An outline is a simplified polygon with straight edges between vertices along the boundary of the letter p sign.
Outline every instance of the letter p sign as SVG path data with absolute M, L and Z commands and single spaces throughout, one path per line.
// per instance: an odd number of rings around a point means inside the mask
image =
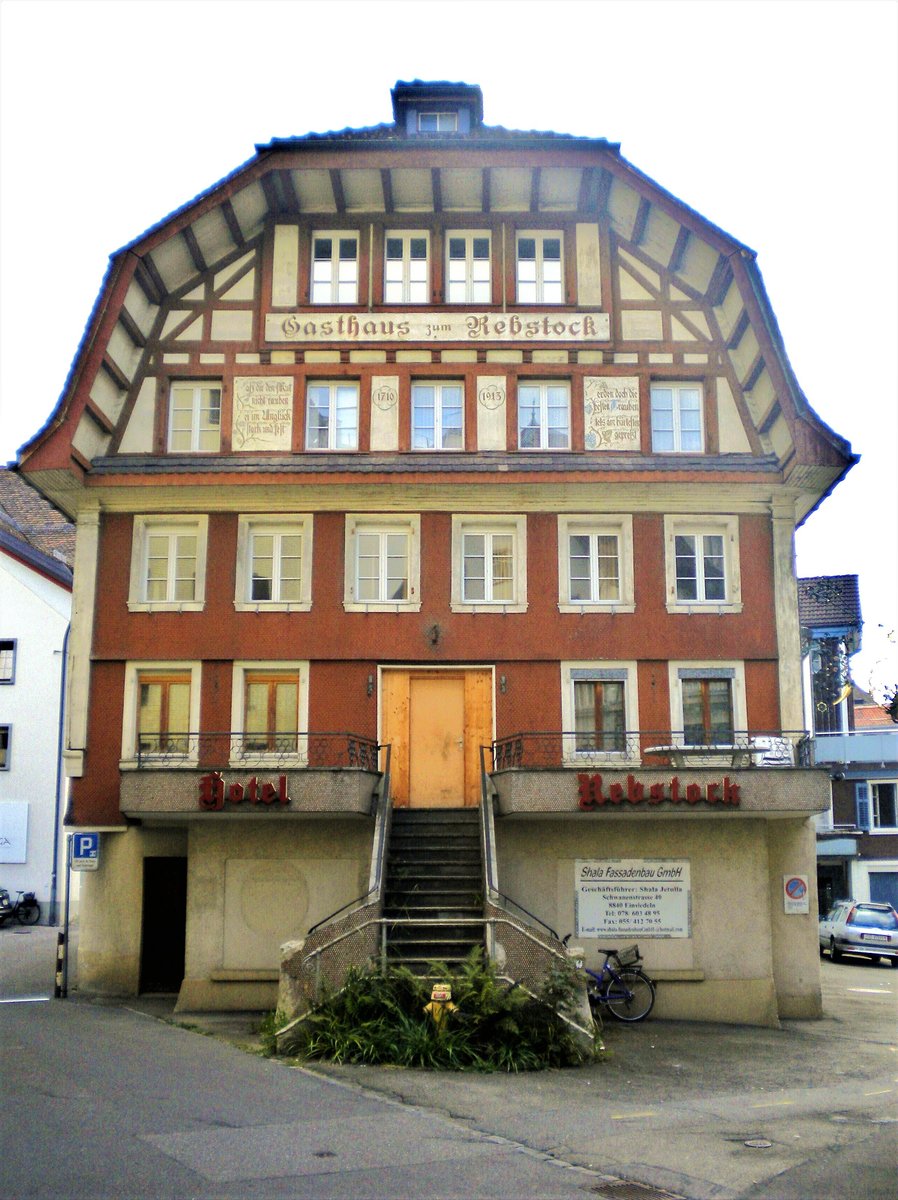
M 99 849 L 100 835 L 96 832 L 80 832 L 72 834 L 71 866 L 73 870 L 97 870 L 99 863 Z

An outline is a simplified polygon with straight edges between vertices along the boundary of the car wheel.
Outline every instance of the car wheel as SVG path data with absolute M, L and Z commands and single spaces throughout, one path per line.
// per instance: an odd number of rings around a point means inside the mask
M 842 956 L 842 951 L 836 946 L 835 939 L 831 937 L 830 940 L 830 954 L 832 962 L 837 962 L 841 960 Z
M 898 968 L 898 958 L 892 958 L 891 960 L 891 964 L 892 968 Z
M 880 963 L 881 959 L 880 955 L 871 955 L 870 960 L 871 964 L 876 965 Z

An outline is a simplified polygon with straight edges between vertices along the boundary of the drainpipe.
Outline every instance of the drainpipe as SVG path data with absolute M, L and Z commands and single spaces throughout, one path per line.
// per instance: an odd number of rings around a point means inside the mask
M 69 621 L 65 632 L 62 647 L 62 658 L 59 703 L 55 797 L 53 830 L 54 834 L 50 900 L 49 904 L 48 925 L 55 926 L 57 922 L 58 865 L 59 863 L 61 794 L 63 778 L 62 767 L 62 752 L 63 748 L 65 693 L 67 677 L 67 663 L 68 643 L 71 626 Z

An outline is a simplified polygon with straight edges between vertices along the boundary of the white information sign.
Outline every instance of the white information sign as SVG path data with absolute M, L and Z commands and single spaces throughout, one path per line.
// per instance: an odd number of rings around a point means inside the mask
M 1 801 L 0 806 L 0 863 L 26 863 L 27 857 L 28 801 Z
M 613 938 L 630 937 L 686 938 L 691 936 L 691 885 L 689 860 L 657 859 L 616 859 L 606 860 L 576 861 L 576 936 Z

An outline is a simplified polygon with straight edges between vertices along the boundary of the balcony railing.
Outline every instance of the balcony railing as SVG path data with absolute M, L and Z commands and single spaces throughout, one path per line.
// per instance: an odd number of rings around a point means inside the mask
M 813 737 L 811 750 L 813 763 L 825 765 L 854 763 L 865 764 L 898 764 L 898 725 L 893 729 L 886 729 L 819 734 Z
M 343 769 L 379 772 L 379 746 L 375 740 L 347 732 L 308 732 L 261 734 L 238 731 L 196 732 L 140 735 L 136 758 L 138 768 L 175 767 L 214 769 L 240 768 L 281 769 Z
M 492 745 L 492 771 L 513 769 L 534 770 L 568 768 L 581 769 L 601 766 L 607 769 L 641 766 L 646 769 L 691 766 L 728 766 L 734 769 L 765 768 L 785 768 L 810 765 L 807 734 L 803 731 L 721 731 L 707 738 L 680 731 L 649 731 L 641 730 L 598 734 L 558 731 L 523 732 L 495 741 Z

